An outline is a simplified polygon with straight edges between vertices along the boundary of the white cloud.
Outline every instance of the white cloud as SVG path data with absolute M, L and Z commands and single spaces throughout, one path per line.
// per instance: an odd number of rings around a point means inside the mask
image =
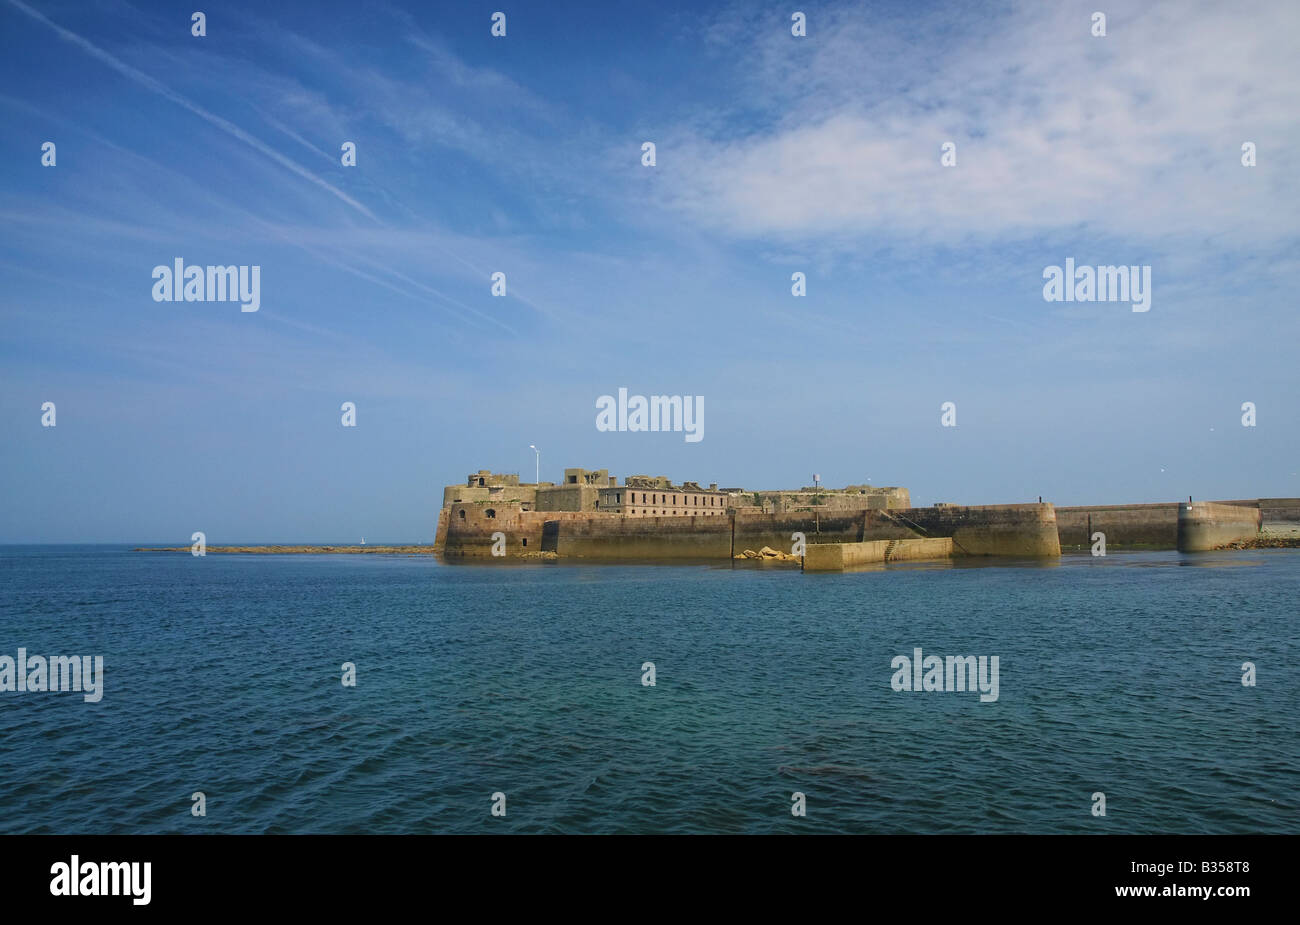
M 1300 99 L 1300 69 L 1295 54 L 1300 8 L 1290 2 L 1231 6 L 1159 2 L 1108 7 L 1108 36 L 1090 36 L 1089 10 L 1030 3 L 982 21 L 968 11 L 957 25 L 936 17 L 884 22 L 860 8 L 819 11 L 810 20 L 808 39 L 793 39 L 781 21 L 728 19 L 708 34 L 727 37 L 726 58 L 743 74 L 750 96 L 736 107 L 758 107 L 768 127 L 748 135 L 725 134 L 726 114 L 685 125 L 663 146 L 662 170 L 671 173 L 671 206 L 702 224 L 743 237 L 773 236 L 791 242 L 839 236 L 910 236 L 937 242 L 1018 237 L 1080 226 L 1105 234 L 1148 236 L 1247 232 L 1254 243 L 1294 236 L 1297 199 L 1289 159 L 1300 140 L 1294 116 Z M 1248 140 L 1259 144 L 1260 167 L 1240 166 L 1240 144 Z M 940 144 L 957 143 L 958 167 L 939 167 Z M 736 58 L 735 49 L 753 46 L 753 53 Z

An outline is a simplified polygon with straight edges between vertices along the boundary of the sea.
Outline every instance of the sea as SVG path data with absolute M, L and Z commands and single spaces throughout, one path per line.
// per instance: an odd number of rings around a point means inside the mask
M 5 656 L 103 656 L 102 697 L 91 703 L 78 691 L 0 690 L 0 833 L 1293 833 L 1300 830 L 1300 671 L 1297 661 L 1300 549 L 1184 554 L 1171 551 L 1066 554 L 1057 562 L 998 560 L 913 564 L 826 575 L 757 564 L 446 563 L 405 555 L 234 555 L 136 551 L 130 546 L 0 546 L 0 688 Z M 997 699 L 975 690 L 902 689 L 898 658 L 997 657 Z

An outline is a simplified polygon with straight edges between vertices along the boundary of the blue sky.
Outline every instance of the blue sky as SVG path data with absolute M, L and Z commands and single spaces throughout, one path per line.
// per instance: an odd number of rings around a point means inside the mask
M 0 422 L 0 542 L 163 542 L 329 541 L 428 541 L 444 486 L 481 467 L 531 476 L 537 443 L 546 480 L 572 465 L 763 489 L 823 482 L 907 485 L 916 504 L 1052 500 L 1059 504 L 1300 495 L 1297 425 L 1297 182 L 1300 10 L 1295 4 L 1106 3 L 1107 36 L 1090 35 L 1092 4 L 811 5 L 583 4 L 225 4 L 206 7 L 207 36 L 190 35 L 191 4 L 0 2 Z M 1152 266 L 1152 310 L 1135 314 L 1126 303 L 1045 303 L 1041 272 L 1065 262 Z M 705 396 L 705 435 L 597 432 L 595 400 L 623 386 L 633 393 Z M 220 302 L 153 302 L 151 269 L 181 256 L 187 263 L 261 266 L 261 310 Z M 791 10 L 808 13 L 807 37 L 790 35 Z M 357 403 L 357 428 L 340 426 L 342 402 Z M 507 37 L 489 35 L 493 11 L 507 13 Z M 944 401 L 957 404 L 957 428 L 939 426 Z M 944 141 L 957 144 L 957 167 L 939 166 Z M 791 296 L 792 272 L 807 273 L 808 296 Z M 1242 402 L 1257 404 L 1258 426 L 1241 427 Z M 1257 167 L 1241 166 L 1242 142 L 1257 144 Z M 44 401 L 57 404 L 57 427 L 40 426 Z M 489 294 L 494 271 L 507 273 L 507 296 Z M 40 165 L 44 141 L 57 143 L 57 166 Z M 357 166 L 340 164 L 342 142 L 357 144 Z M 641 166 L 642 142 L 656 143 L 657 166 Z

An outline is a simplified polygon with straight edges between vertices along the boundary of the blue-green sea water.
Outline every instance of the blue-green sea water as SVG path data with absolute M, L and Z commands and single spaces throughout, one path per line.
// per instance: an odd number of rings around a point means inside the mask
M 427 558 L 368 555 L 272 556 L 134 552 L 125 547 L 4 547 L 0 549 L 0 654 L 103 655 L 104 695 L 96 704 L 73 692 L 0 692 L 0 833 L 871 832 L 1232 833 L 1300 831 L 1300 675 L 1296 663 L 1300 549 L 1186 555 L 1170 552 L 1067 555 L 1059 564 L 937 565 L 818 575 L 778 568 L 544 563 L 448 566 Z M 983 704 L 976 692 L 894 691 L 891 660 L 918 647 L 927 654 L 999 656 L 999 697 Z M 343 662 L 356 664 L 356 687 L 341 684 Z M 190 813 L 195 791 L 206 795 L 206 817 Z M 790 814 L 795 791 L 805 794 L 806 817 Z M 1244 662 L 1256 665 L 1256 685 L 1242 685 Z M 655 663 L 655 686 L 642 685 L 644 662 Z M 1093 815 L 1094 793 L 1105 793 L 1106 816 Z M 490 813 L 496 792 L 505 794 L 505 816 Z

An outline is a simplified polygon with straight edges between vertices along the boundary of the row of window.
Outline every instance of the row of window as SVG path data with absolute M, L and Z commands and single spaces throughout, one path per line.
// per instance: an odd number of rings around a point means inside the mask
M 630 509 L 628 513 L 635 515 L 639 513 L 648 515 L 659 516 L 684 515 L 697 516 L 695 512 L 690 512 L 681 509 L 675 510 L 650 510 L 642 509 L 639 511 L 636 509 Z M 699 516 L 720 515 L 725 512 L 719 510 L 711 511 L 701 512 Z
M 630 513 L 635 514 L 639 513 L 644 514 L 651 514 L 655 516 L 659 516 L 661 512 L 659 510 L 631 509 Z M 662 511 L 662 515 L 679 514 L 686 514 L 686 511 L 682 510 L 670 511 L 666 509 Z M 496 511 L 493 509 L 486 509 L 484 513 L 487 518 L 496 518 Z M 461 519 L 466 519 L 466 509 L 461 509 L 458 513 Z M 721 514 L 723 511 L 711 511 L 705 513 L 712 514 Z
M 641 493 L 640 503 L 663 504 L 668 504 L 669 495 L 665 494 L 661 496 L 657 494 L 651 494 L 648 503 L 646 493 Z M 701 506 L 701 496 L 681 496 L 674 494 L 672 498 L 672 504 L 677 505 L 679 497 L 683 497 L 683 506 L 691 506 L 689 502 L 692 498 L 694 506 Z M 721 506 L 721 499 L 716 496 L 708 496 L 706 506 Z M 615 503 L 622 504 L 622 493 L 615 493 Z M 629 503 L 636 503 L 636 491 L 629 494 Z

